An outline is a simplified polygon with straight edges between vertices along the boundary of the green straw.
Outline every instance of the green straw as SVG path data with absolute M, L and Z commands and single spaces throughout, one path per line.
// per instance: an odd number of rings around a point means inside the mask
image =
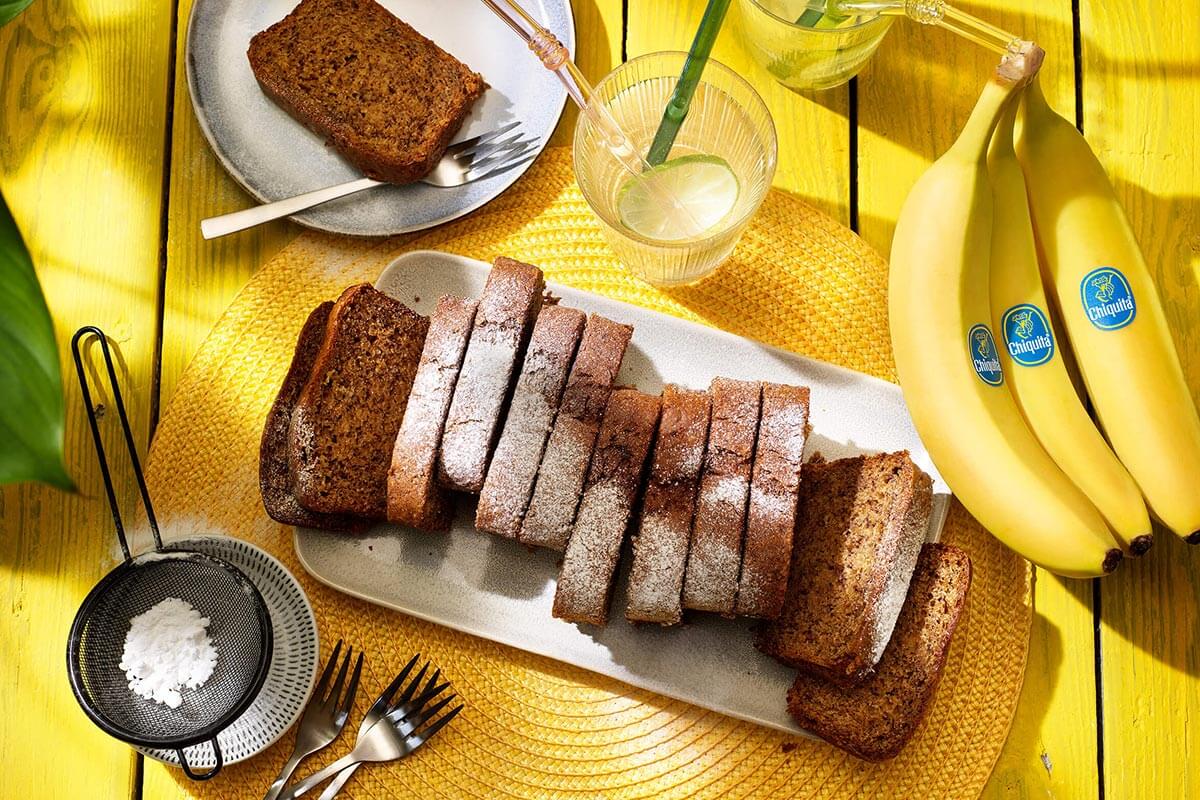
M 662 164 L 672 148 L 679 130 L 688 112 L 691 101 L 729 6 L 731 0 L 709 0 L 672 96 L 665 109 L 658 129 L 645 159 L 652 167 Z

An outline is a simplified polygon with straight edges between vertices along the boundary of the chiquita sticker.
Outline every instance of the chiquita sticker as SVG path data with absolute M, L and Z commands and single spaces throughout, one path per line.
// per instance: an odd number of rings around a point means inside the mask
M 1080 286 L 1081 298 L 1085 313 L 1092 324 L 1102 330 L 1114 330 L 1122 328 L 1130 324 L 1136 315 L 1136 303 L 1130 286 L 1124 275 L 1117 269 L 1110 267 L 1100 267 L 1089 272 L 1082 280 Z
M 991 332 L 987 326 L 982 324 L 977 324 L 970 329 L 967 336 L 969 350 L 972 360 L 973 367 L 978 377 L 985 383 L 992 386 L 999 386 L 1003 384 L 1003 375 L 994 340 Z
M 1046 314 L 1038 306 L 1031 304 L 1018 304 L 1006 310 L 1001 319 L 1001 329 L 1006 350 L 1015 363 L 1028 367 L 1038 366 L 1047 362 L 1054 356 L 1055 345 L 1052 331 Z

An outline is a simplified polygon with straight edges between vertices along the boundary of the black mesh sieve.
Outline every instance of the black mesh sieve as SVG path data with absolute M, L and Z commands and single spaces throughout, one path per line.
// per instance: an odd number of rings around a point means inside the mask
M 116 531 L 126 560 L 101 580 L 86 597 L 72 625 L 67 650 L 68 673 L 74 694 L 88 717 L 109 734 L 140 747 L 175 749 L 187 776 L 201 781 L 219 773 L 223 762 L 216 735 L 249 708 L 266 679 L 272 651 L 272 627 L 267 607 L 258 589 L 234 565 L 210 555 L 164 547 L 137 454 L 108 343 L 100 329 L 85 326 L 72 338 L 72 351 Z M 218 655 L 212 674 L 202 687 L 182 690 L 183 703 L 175 709 L 135 694 L 120 664 L 131 620 L 169 597 L 184 600 L 210 621 L 206 632 Z M 134 558 L 129 550 L 80 351 L 80 340 L 86 335 L 93 335 L 100 345 L 124 438 L 157 549 Z M 192 772 L 182 748 L 210 740 L 215 756 L 215 768 L 203 775 Z
M 102 727 L 118 737 L 144 747 L 171 748 L 189 745 L 210 738 L 239 716 L 262 686 L 271 649 L 271 631 L 266 607 L 255 587 L 229 564 L 199 553 L 167 553 L 140 557 L 111 573 L 88 597 L 76 618 L 69 647 L 73 681 L 82 704 Z M 125 672 L 120 668 L 125 638 L 132 618 L 170 597 L 182 599 L 211 621 L 206 631 L 218 655 L 213 673 L 201 688 L 182 690 L 183 703 L 175 709 L 132 693 Z

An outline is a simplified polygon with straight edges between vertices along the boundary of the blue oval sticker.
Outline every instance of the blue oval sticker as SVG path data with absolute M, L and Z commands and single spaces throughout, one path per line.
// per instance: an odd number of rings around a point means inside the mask
M 1046 314 L 1038 306 L 1031 304 L 1018 304 L 1006 310 L 1001 319 L 1002 333 L 1006 350 L 1012 359 L 1019 365 L 1030 367 L 1047 363 L 1053 356 L 1055 351 L 1053 333 Z
M 999 386 L 1003 384 L 1003 375 L 994 340 L 992 334 L 987 326 L 982 324 L 976 324 L 968 332 L 968 347 L 972 360 L 973 367 L 978 377 L 985 383 L 992 386 Z
M 1110 267 L 1100 267 L 1089 272 L 1082 280 L 1080 286 L 1081 298 L 1085 313 L 1092 324 L 1102 330 L 1115 330 L 1129 325 L 1136 317 L 1136 303 L 1130 286 L 1124 275 L 1117 269 Z

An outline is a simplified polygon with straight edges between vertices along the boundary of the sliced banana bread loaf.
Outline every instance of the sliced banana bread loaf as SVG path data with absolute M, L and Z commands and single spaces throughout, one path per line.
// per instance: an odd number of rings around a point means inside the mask
M 490 456 L 500 428 L 500 417 L 511 394 L 513 377 L 541 305 L 544 285 L 541 269 L 507 257 L 499 257 L 494 262 L 478 305 L 474 325 L 455 389 L 442 438 L 439 460 L 439 479 L 443 486 L 457 491 L 477 493 L 482 489 Z
M 519 379 L 478 502 L 475 523 L 477 529 L 511 538 L 517 538 L 527 508 L 547 438 L 552 427 L 574 354 L 585 323 L 585 313 L 560 305 L 551 305 L 543 308 L 534 326 Z
M 567 621 L 602 626 L 606 623 L 617 563 L 641 481 L 644 466 L 659 416 L 660 399 L 630 388 L 614 391 L 605 411 L 578 512 L 559 576 L 553 607 L 553 616 Z
M 450 494 L 436 483 L 436 461 L 446 417 L 473 324 L 477 303 L 447 294 L 440 298 L 433 314 L 402 422 L 394 444 L 388 476 L 388 521 L 425 530 L 447 530 L 451 522 L 453 506 Z
M 756 641 L 759 649 L 786 664 L 844 686 L 854 685 L 872 671 L 890 638 L 927 531 L 932 500 L 931 479 L 910 460 L 907 451 L 805 464 L 788 591 L 780 617 L 762 628 Z
M 763 387 L 761 413 L 755 449 L 744 545 L 735 611 L 737 615 L 775 619 L 782 609 L 787 587 L 798 501 L 804 450 L 808 432 L 809 390 L 805 387 L 766 383 Z
M 291 417 L 288 463 L 298 503 L 313 511 L 381 519 L 386 517 L 388 471 L 394 444 L 418 364 L 429 321 L 366 283 L 346 288 L 331 311 L 323 344 Z
M 926 716 L 942 676 L 951 639 L 965 604 L 971 580 L 971 563 L 965 551 L 949 545 L 927 544 L 923 548 L 893 635 L 878 664 L 875 673 L 853 688 L 844 688 L 801 672 L 787 694 L 788 711 L 800 726 L 840 748 L 868 761 L 883 761 L 899 754 Z
M 263 91 L 298 121 L 326 139 L 340 154 L 370 177 L 395 183 L 418 181 L 432 170 L 486 86 L 480 76 L 372 0 L 302 0 L 288 16 L 252 38 L 248 52 L 251 67 Z
M 638 532 L 633 538 L 633 560 L 628 587 L 627 619 L 636 622 L 655 622 L 665 625 L 680 623 L 682 613 L 681 596 L 700 472 L 709 425 L 710 403 L 708 394 L 669 385 L 663 389 L 661 415 L 642 507 Z
M 300 332 L 291 364 L 276 399 L 267 415 L 260 446 L 260 489 L 265 509 L 272 518 L 287 525 L 335 530 L 364 531 L 370 523 L 354 516 L 317 513 L 301 506 L 294 495 L 288 465 L 288 438 L 292 413 L 311 371 L 325 336 L 327 322 L 334 303 L 329 300 L 316 307 L 310 314 Z
M 683 591 L 683 607 L 690 609 L 715 612 L 728 616 L 733 615 L 739 578 L 753 454 L 760 409 L 761 384 L 716 377 L 710 385 L 711 417 Z
M 519 536 L 521 543 L 561 550 L 567 546 L 600 423 L 633 329 L 594 314 L 589 316 L 539 468 L 534 490 Z

